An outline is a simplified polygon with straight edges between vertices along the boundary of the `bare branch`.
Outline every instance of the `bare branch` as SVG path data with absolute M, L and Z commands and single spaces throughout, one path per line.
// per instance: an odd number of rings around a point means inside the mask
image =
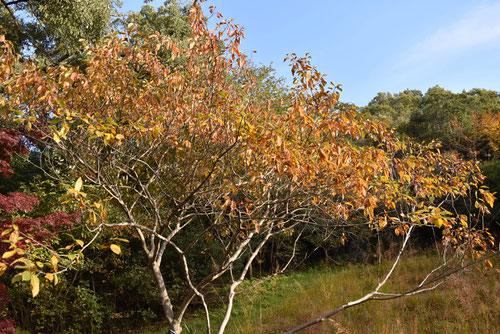
M 384 278 L 377 286 L 374 290 L 362 297 L 354 301 L 345 304 L 327 313 L 322 316 L 312 320 L 294 328 L 289 331 L 282 333 L 285 334 L 292 334 L 302 330 L 306 328 L 321 322 L 338 313 L 348 308 L 364 303 L 373 299 L 373 296 L 377 294 L 381 287 L 385 284 L 392 274 L 398 263 L 405 248 L 410 236 L 414 226 L 412 225 L 407 232 L 402 245 L 398 254 L 391 267 L 387 273 Z

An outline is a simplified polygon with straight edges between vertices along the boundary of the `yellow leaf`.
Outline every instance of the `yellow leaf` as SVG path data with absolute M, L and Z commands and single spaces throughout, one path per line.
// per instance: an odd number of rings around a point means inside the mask
M 38 276 L 32 274 L 30 284 L 31 286 L 32 296 L 35 297 L 37 296 L 39 292 L 40 286 L 39 286 L 40 284 Z
M 16 242 L 19 236 L 19 232 L 18 230 L 14 230 L 10 235 L 9 237 L 9 241 L 14 242 Z
M 1 276 L 5 273 L 7 269 L 7 265 L 5 263 L 1 263 L 0 261 L 0 276 Z
M 54 275 L 50 273 L 47 273 L 45 276 L 45 278 L 49 280 L 51 283 L 54 279 Z
M 79 177 L 75 184 L 74 189 L 76 192 L 80 192 L 81 188 L 82 188 L 83 182 L 81 177 Z
M 121 250 L 120 246 L 119 246 L 115 244 L 111 244 L 110 247 L 111 251 L 118 255 L 121 254 Z
M 17 250 L 13 250 L 11 251 L 5 252 L 2 256 L 2 258 L 7 259 L 5 258 L 9 258 L 16 254 Z
M 51 263 L 54 270 L 55 271 L 57 271 L 57 266 L 59 261 L 59 257 L 58 256 L 54 254 L 55 255 L 52 255 L 51 259 Z
M 494 195 L 488 191 L 487 190 L 479 189 L 480 193 L 483 195 L 484 199 L 489 205 L 492 209 L 493 208 L 495 199 Z
M 485 199 L 491 208 L 493 208 L 494 204 L 494 200 L 495 200 L 494 196 L 490 193 L 484 193 Z
M 466 228 L 468 228 L 468 224 L 467 221 L 468 219 L 466 215 L 460 215 L 460 220 L 462 225 Z
M 54 141 L 57 143 L 59 143 L 61 140 L 60 135 L 59 137 L 58 133 L 54 132 L 53 137 Z

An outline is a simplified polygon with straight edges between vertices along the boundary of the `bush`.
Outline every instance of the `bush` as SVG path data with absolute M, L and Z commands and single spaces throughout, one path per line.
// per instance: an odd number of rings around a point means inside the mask
M 18 326 L 30 332 L 43 333 L 92 333 L 99 332 L 103 324 L 103 314 L 101 310 L 100 298 L 87 286 L 83 284 L 78 286 L 67 286 L 63 282 L 55 287 L 45 287 L 36 298 L 29 298 L 30 293 L 27 288 L 16 287 L 9 292 L 12 299 L 11 303 Z

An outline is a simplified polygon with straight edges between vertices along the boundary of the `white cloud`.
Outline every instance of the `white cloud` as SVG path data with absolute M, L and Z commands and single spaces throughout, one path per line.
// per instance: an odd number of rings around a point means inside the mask
M 441 28 L 409 49 L 400 65 L 417 65 L 436 61 L 455 56 L 474 48 L 495 43 L 500 43 L 500 4 L 495 4 L 479 7 L 469 13 L 466 17 L 451 25 Z

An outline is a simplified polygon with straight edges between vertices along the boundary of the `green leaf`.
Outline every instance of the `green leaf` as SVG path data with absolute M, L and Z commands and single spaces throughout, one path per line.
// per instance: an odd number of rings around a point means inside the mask
M 18 282 L 22 280 L 22 275 L 23 274 L 19 273 L 17 274 L 13 277 L 11 281 L 12 283 L 13 284 Z
M 31 279 L 32 275 L 30 271 L 26 270 L 21 273 L 22 277 L 22 280 L 25 281 L 29 281 Z
M 115 240 L 128 243 L 129 241 L 127 239 L 115 237 L 116 238 L 112 238 L 111 240 Z

